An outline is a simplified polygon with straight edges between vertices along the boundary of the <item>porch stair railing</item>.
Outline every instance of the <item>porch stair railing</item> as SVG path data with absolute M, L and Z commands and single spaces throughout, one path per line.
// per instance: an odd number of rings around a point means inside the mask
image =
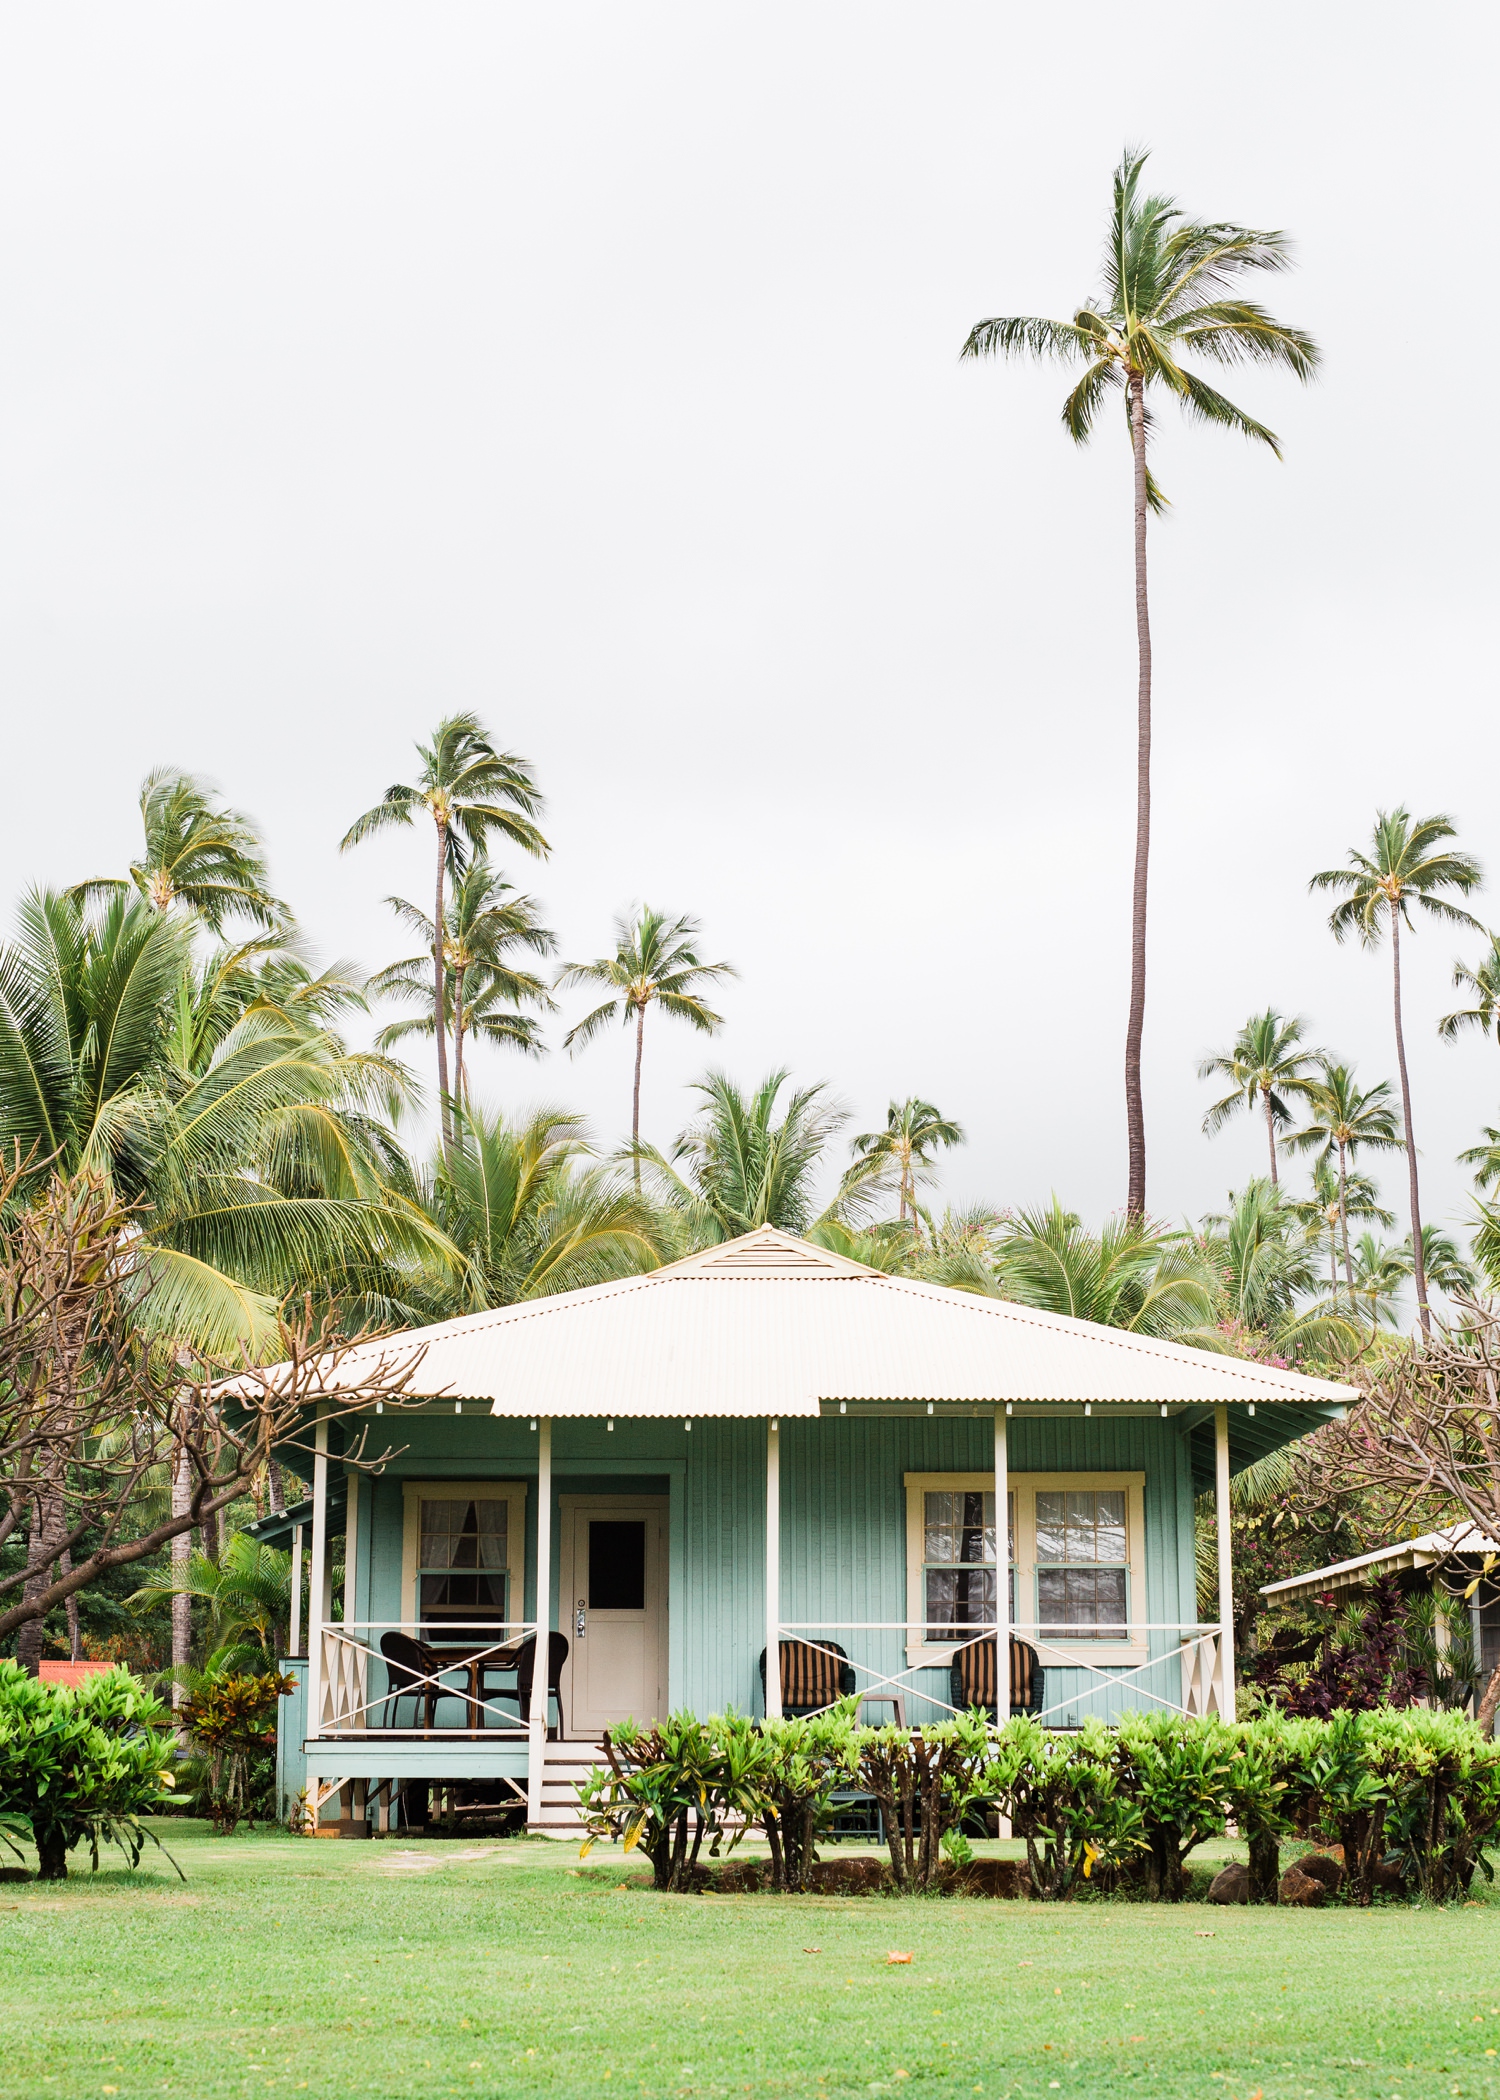
M 1026 1625 L 1015 1621 L 1006 1629 L 1033 1644 L 1045 1670 L 1085 1671 L 1097 1679 L 1048 1704 L 1034 1718 L 1044 1723 L 1064 1713 L 1079 1719 L 1089 1701 L 1109 1701 L 1122 1687 L 1147 1707 L 1192 1716 L 1220 1711 L 1219 1625 L 1126 1621 L 1118 1632 L 1111 1627 L 1103 1638 L 1115 1647 L 1136 1645 L 1138 1636 L 1172 1634 L 1178 1643 L 1133 1664 L 1101 1660 L 1087 1651 L 1102 1644 L 1099 1628 Z M 882 1673 L 850 1656 L 859 1696 L 898 1692 L 950 1716 L 962 1711 L 916 1680 L 918 1673 L 944 1669 L 962 1649 L 996 1637 L 994 1626 L 961 1630 L 968 1638 L 933 1640 L 927 1622 L 818 1622 L 782 1623 L 777 1630 L 782 1638 L 812 1639 L 858 1633 L 895 1633 L 944 1651 L 943 1663 L 921 1660 L 895 1672 Z M 1151 1672 L 1163 1672 L 1175 1697 L 1145 1681 Z
M 483 1666 L 537 1631 L 536 1623 L 491 1621 L 452 1621 L 326 1622 L 320 1627 L 317 1712 L 309 1717 L 309 1739 L 348 1739 L 374 1734 L 384 1739 L 489 1739 L 510 1736 L 524 1742 L 528 1731 L 519 1718 L 514 1692 L 499 1694 L 505 1705 L 476 1692 Z M 388 1700 L 414 1698 L 420 1707 L 430 1686 L 445 1700 L 459 1702 L 468 1710 L 469 1726 L 387 1728 L 380 1724 Z M 432 1669 L 420 1674 L 402 1669 L 398 1686 L 391 1683 L 389 1663 L 378 1647 L 381 1634 L 398 1631 L 435 1650 Z M 457 1640 L 464 1653 L 444 1655 L 441 1650 Z M 372 1681 L 370 1665 L 378 1666 Z

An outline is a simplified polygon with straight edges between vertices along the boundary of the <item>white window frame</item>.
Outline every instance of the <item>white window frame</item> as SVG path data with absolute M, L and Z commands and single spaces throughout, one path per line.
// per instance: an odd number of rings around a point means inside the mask
M 1011 1471 L 1007 1484 L 1015 1500 L 1015 1563 L 1016 1623 L 1024 1627 L 1020 1637 L 1037 1647 L 1044 1666 L 1064 1667 L 1066 1654 L 1075 1649 L 1093 1663 L 1139 1663 L 1147 1658 L 1148 1636 L 1141 1632 L 1118 1642 L 1074 1635 L 1042 1641 L 1034 1629 L 1037 1616 L 1036 1493 L 1060 1490 L 1124 1490 L 1126 1494 L 1126 1621 L 1145 1617 L 1144 1472 L 1069 1472 L 1023 1473 Z M 906 1473 L 907 1667 L 949 1667 L 957 1643 L 924 1639 L 926 1606 L 924 1578 L 925 1496 L 928 1492 L 994 1492 L 994 1472 L 972 1471 L 960 1473 Z
M 516 1624 L 524 1622 L 525 1572 L 525 1526 L 527 1483 L 523 1481 L 455 1480 L 437 1477 L 403 1480 L 402 1623 L 414 1629 L 419 1625 L 418 1560 L 420 1545 L 420 1499 L 456 1499 L 495 1500 L 507 1502 L 507 1611 Z

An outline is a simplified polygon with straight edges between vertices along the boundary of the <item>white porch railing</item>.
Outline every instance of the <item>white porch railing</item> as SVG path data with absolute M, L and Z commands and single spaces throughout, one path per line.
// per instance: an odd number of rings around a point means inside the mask
M 319 1666 L 316 1711 L 309 1714 L 309 1738 L 346 1740 L 371 1735 L 427 1740 L 509 1736 L 525 1741 L 528 1725 L 520 1719 L 516 1690 L 482 1696 L 484 1669 L 502 1666 L 500 1659 L 537 1631 L 535 1622 L 486 1622 L 327 1622 L 314 1630 Z M 444 1702 L 458 1701 L 467 1711 L 467 1726 L 427 1727 L 421 1722 L 430 1688 Z M 426 1666 L 393 1662 L 380 1651 L 380 1636 L 395 1631 L 420 1644 Z M 393 1727 L 401 1708 L 390 1702 L 412 1699 L 416 1710 L 413 1726 Z
M 1102 1701 L 1197 1716 L 1221 1711 L 1220 1626 L 1128 1621 L 1120 1628 L 1065 1627 L 1012 1624 L 1006 1630 L 1034 1646 L 1044 1671 L 1083 1671 L 1097 1679 L 1046 1705 L 1033 1718 L 1045 1723 L 1064 1713 L 1079 1719 L 1090 1701 Z M 994 1626 L 963 1630 L 964 1638 L 933 1640 L 928 1623 L 892 1622 L 817 1622 L 781 1623 L 778 1636 L 816 1644 L 820 1635 L 832 1640 L 845 1633 L 894 1633 L 944 1651 L 943 1660 L 921 1660 L 884 1675 L 850 1655 L 845 1659 L 855 1675 L 857 1696 L 888 1699 L 896 1693 L 953 1715 L 962 1711 L 915 1679 L 919 1672 L 947 1671 L 959 1651 L 995 1637 Z M 1173 1634 L 1176 1643 L 1133 1663 L 1117 1659 L 1121 1647 L 1149 1646 L 1149 1635 Z M 1175 1697 L 1145 1680 L 1152 1672 L 1162 1672 Z M 1101 1660 L 1098 1650 L 1105 1645 L 1115 1648 L 1116 1659 Z M 1122 1689 L 1129 1695 L 1122 1703 L 1116 1696 Z

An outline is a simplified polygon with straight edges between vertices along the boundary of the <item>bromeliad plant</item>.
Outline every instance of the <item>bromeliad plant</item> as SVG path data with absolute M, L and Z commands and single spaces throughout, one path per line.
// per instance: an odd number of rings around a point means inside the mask
M 0 1828 L 28 1830 L 38 1854 L 40 1880 L 66 1879 L 68 1853 L 81 1842 L 88 1843 L 93 1870 L 98 1870 L 100 1843 L 115 1843 L 135 1868 L 148 1837 L 160 1843 L 139 1819 L 170 1799 L 175 1751 L 167 1709 L 121 1668 L 100 1674 L 73 1688 L 40 1684 L 12 1661 L 0 1660 Z

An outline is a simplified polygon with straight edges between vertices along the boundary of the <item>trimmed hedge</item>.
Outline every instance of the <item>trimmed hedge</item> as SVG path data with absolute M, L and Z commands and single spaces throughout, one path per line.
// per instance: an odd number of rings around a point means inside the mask
M 921 1729 L 859 1727 L 852 1699 L 809 1719 L 756 1722 L 732 1712 L 702 1719 L 682 1713 L 649 1730 L 626 1724 L 604 1736 L 608 1768 L 597 1768 L 578 1789 L 591 1844 L 603 1836 L 646 1851 L 659 1889 L 684 1890 L 702 1879 L 701 1859 L 721 1857 L 758 1825 L 770 1846 L 773 1888 L 804 1890 L 840 1795 L 872 1796 L 881 1811 L 896 1893 L 933 1889 L 945 1864 L 962 1867 L 972 1855 L 962 1827 L 981 1807 L 999 1810 L 1025 1844 L 1031 1893 L 1046 1900 L 1132 1888 L 1159 1900 L 1182 1900 L 1188 1855 L 1233 1824 L 1249 1846 L 1250 1901 L 1277 1902 L 1280 1843 L 1293 1834 L 1342 1844 L 1351 1897 L 1367 1905 L 1380 1880 L 1440 1902 L 1462 1895 L 1479 1871 L 1493 1878 L 1484 1850 L 1500 1823 L 1500 1747 L 1455 1712 L 1382 1708 L 1315 1721 L 1268 1713 L 1240 1725 L 1163 1713 L 1126 1716 L 1116 1728 L 1092 1720 L 1075 1732 L 1049 1731 L 1020 1716 L 998 1730 L 976 1713 Z

